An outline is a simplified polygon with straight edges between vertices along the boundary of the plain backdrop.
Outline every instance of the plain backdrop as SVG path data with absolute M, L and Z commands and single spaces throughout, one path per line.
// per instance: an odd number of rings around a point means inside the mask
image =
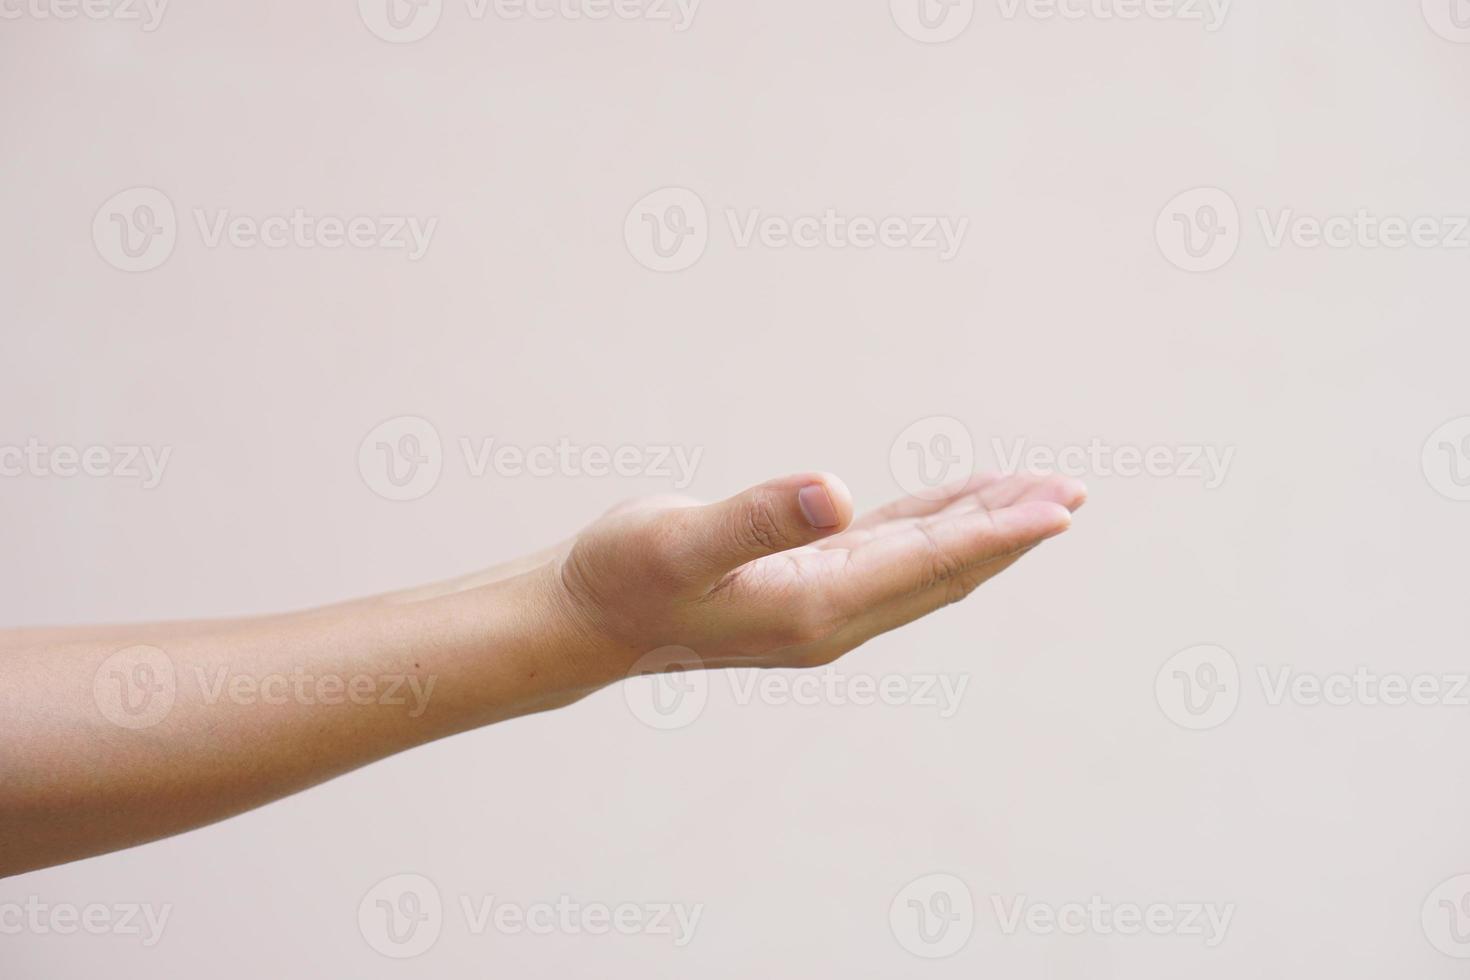
M 615 688 L 566 710 L 470 733 L 372 766 L 261 810 L 163 842 L 0 882 L 0 902 L 171 905 L 166 935 L 152 948 L 127 935 L 0 934 L 0 974 L 8 978 L 313 977 L 1058 977 L 1463 976 L 1420 919 L 1432 890 L 1470 868 L 1468 706 L 1270 703 L 1257 673 L 1453 675 L 1466 668 L 1465 565 L 1470 509 L 1427 480 L 1420 453 L 1436 428 L 1468 414 L 1467 249 L 1272 246 L 1257 214 L 1452 216 L 1468 213 L 1470 52 L 1414 4 L 1237 0 L 1217 31 L 1189 19 L 1063 17 L 981 0 L 964 32 L 943 44 L 909 37 L 885 0 L 705 0 L 687 31 L 660 20 L 517 19 L 446 0 L 436 29 L 412 44 L 378 38 L 352 2 L 172 3 L 152 32 L 133 21 L 38 18 L 33 3 L 0 25 L 0 445 L 171 446 L 163 482 L 25 474 L 0 479 L 0 621 L 11 626 L 251 614 L 328 602 L 468 571 L 556 541 L 620 498 L 673 489 L 668 477 L 473 476 L 458 442 L 697 447 L 703 454 L 690 492 L 711 498 L 795 469 L 826 468 L 847 479 L 862 509 L 903 493 L 890 453 L 901 432 L 933 416 L 960 420 L 985 467 L 998 445 L 1234 448 L 1225 480 L 1095 473 L 1077 526 L 958 607 L 863 647 L 837 666 L 843 674 L 968 677 L 963 705 L 947 719 L 930 706 L 740 701 L 718 675 L 696 723 L 668 732 L 644 725 Z M 472 934 L 457 903 L 494 900 L 703 904 L 698 933 L 683 949 L 661 935 Z M 305 213 L 437 218 L 426 255 L 374 248 L 208 247 L 194 213 L 264 216 Z M 970 225 L 957 256 L 910 248 L 741 247 L 726 217 L 822 215 L 965 217 Z M 1003 931 L 994 907 L 1027 902 L 1216 903 L 1234 908 L 1227 938 Z M 381 880 L 407 872 L 432 880 L 447 906 L 439 941 L 411 960 L 380 956 L 358 928 L 358 903 Z M 444 439 L 443 477 L 419 500 L 385 501 L 359 471 L 359 444 L 376 425 L 404 415 L 426 418 Z M 939 872 L 964 882 L 976 906 L 969 942 L 947 959 L 914 956 L 890 924 L 891 905 L 910 881 Z M 1155 693 L 1166 660 L 1203 643 L 1227 649 L 1241 672 L 1234 716 L 1205 732 L 1180 727 Z M 689 269 L 651 272 L 624 240 L 630 208 L 669 186 L 691 190 L 708 209 L 708 247 Z M 177 210 L 177 245 L 157 269 L 120 272 L 91 233 L 100 206 L 133 187 L 157 188 Z M 1183 272 L 1155 234 L 1161 212 L 1181 191 L 1222 189 L 1239 208 L 1239 252 L 1218 270 Z

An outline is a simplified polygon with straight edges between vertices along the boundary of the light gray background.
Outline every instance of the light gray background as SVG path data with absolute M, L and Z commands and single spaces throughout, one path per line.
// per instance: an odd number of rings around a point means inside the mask
M 163 483 L 28 475 L 0 480 L 0 621 L 16 625 L 255 613 L 319 603 L 463 572 L 550 543 L 623 496 L 670 489 L 667 478 L 469 477 L 454 440 L 701 447 L 695 494 L 715 496 L 793 469 L 832 469 L 867 507 L 901 493 L 889 456 L 897 434 L 930 415 L 962 419 L 987 466 L 993 442 L 1235 447 L 1226 481 L 1096 475 L 1077 526 L 958 608 L 867 645 L 840 664 L 844 673 L 969 675 L 970 690 L 952 719 L 920 706 L 737 704 L 719 679 L 697 723 L 672 733 L 650 730 L 612 689 L 570 709 L 433 744 L 226 823 L 130 851 L 0 882 L 0 902 L 173 904 L 165 938 L 151 949 L 126 936 L 0 935 L 0 974 L 18 977 L 312 977 L 655 976 L 1012 977 L 1463 976 L 1420 926 L 1421 905 L 1442 881 L 1470 870 L 1467 707 L 1268 705 L 1256 668 L 1444 675 L 1467 670 L 1464 568 L 1470 506 L 1437 492 L 1420 465 L 1430 432 L 1469 413 L 1464 250 L 1269 247 L 1255 213 L 1464 215 L 1470 46 L 1438 35 L 1417 3 L 1237 2 L 1214 33 L 1197 21 L 1007 18 L 991 0 L 945 45 L 906 37 L 883 0 L 705 0 L 687 32 L 659 22 L 475 19 L 450 0 L 434 33 L 411 45 L 374 37 L 351 2 L 176 3 L 153 32 L 119 22 L 16 20 L 0 22 L 0 296 L 0 443 L 173 446 Z M 704 903 L 698 935 L 684 950 L 657 936 L 470 935 L 452 906 L 435 947 L 411 961 L 380 957 L 358 932 L 358 900 L 385 876 L 426 874 L 446 898 Z M 927 251 L 736 248 L 723 210 L 794 216 L 831 207 L 849 215 L 966 215 L 970 232 L 950 263 Z M 430 252 L 204 247 L 192 208 L 265 215 L 301 207 L 316 214 L 437 216 Z M 1218 948 L 1191 937 L 1002 934 L 991 907 L 994 895 L 1045 902 L 1233 903 L 1234 921 Z M 383 501 L 359 474 L 358 443 L 385 418 L 429 418 L 448 446 L 440 485 L 416 502 Z M 161 268 L 126 274 L 106 263 L 89 230 L 102 202 L 135 185 L 162 189 L 179 211 L 179 244 Z M 710 209 L 709 249 L 685 272 L 649 272 L 624 245 L 624 217 L 645 194 L 670 185 L 693 189 Z M 1179 728 L 1155 700 L 1155 675 L 1175 652 L 1207 642 L 1230 650 L 1243 676 L 1235 716 L 1208 732 Z M 890 930 L 889 905 L 908 881 L 938 871 L 963 879 L 977 906 L 973 938 L 950 959 L 916 959 Z M 1181 272 L 1155 240 L 1155 219 L 1177 193 L 1219 187 L 1241 208 L 1240 251 L 1216 272 Z

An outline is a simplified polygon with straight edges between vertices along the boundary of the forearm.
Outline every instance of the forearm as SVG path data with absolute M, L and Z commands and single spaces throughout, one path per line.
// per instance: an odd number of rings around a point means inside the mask
M 0 630 L 0 656 L 10 650 L 49 645 L 157 643 L 198 634 L 274 624 L 319 620 L 341 614 L 355 614 L 374 607 L 420 601 L 495 583 L 520 575 L 548 563 L 557 551 L 554 547 L 543 551 L 480 571 L 433 583 L 317 607 L 270 615 L 208 620 L 186 620 L 145 623 L 92 624 L 72 626 L 35 626 Z
M 504 719 L 570 702 L 603 682 L 588 672 L 574 632 L 567 629 L 532 573 L 414 601 L 377 601 L 233 623 L 127 627 L 110 638 L 105 629 L 60 642 L 11 645 L 0 661 L 0 874 L 9 874 L 139 843 L 225 818 L 412 746 Z
M 565 704 L 638 670 L 729 666 L 812 667 L 828 664 L 868 639 L 953 603 L 1046 539 L 1063 532 L 1086 494 L 1079 484 L 1036 477 L 981 477 L 936 499 L 902 499 L 853 522 L 850 494 L 834 477 L 807 472 L 767 482 L 714 505 L 658 497 L 615 508 L 562 546 L 476 575 L 322 609 L 238 621 L 29 630 L 0 635 L 0 876 L 137 844 L 224 818 L 407 748 L 483 725 Z

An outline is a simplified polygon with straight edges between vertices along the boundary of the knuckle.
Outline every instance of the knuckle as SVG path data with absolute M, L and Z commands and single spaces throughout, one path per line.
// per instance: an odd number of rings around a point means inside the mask
M 952 552 L 938 544 L 926 531 L 930 546 L 926 586 L 936 585 L 960 578 L 966 565 Z
M 758 494 L 740 510 L 739 525 L 736 530 L 742 544 L 754 549 L 771 552 L 785 550 L 789 539 L 776 504 L 768 495 Z
M 616 517 L 637 511 L 645 506 L 645 497 L 627 497 L 615 503 L 604 512 L 603 517 Z
M 676 494 L 655 494 L 624 498 L 605 511 L 603 517 L 619 517 L 663 510 L 688 508 L 697 505 L 700 501 L 686 495 Z
M 792 666 L 802 669 L 813 669 L 827 666 L 839 659 L 846 651 L 840 648 L 828 648 L 822 647 L 809 650 L 804 652 L 794 660 Z
M 789 646 L 805 646 L 822 643 L 836 633 L 840 625 L 837 618 L 826 606 L 818 602 L 806 601 L 795 605 L 790 611 L 783 625 L 783 636 Z
M 667 589 L 679 587 L 687 583 L 692 574 L 687 550 L 684 545 L 685 536 L 679 522 L 667 514 L 664 518 L 649 522 L 637 547 L 641 559 L 642 571 L 647 581 L 656 588 Z
M 980 583 L 974 576 L 962 575 L 949 580 L 945 586 L 944 603 L 947 606 L 955 604 L 968 597 Z
M 782 649 L 801 646 L 811 641 L 811 635 L 802 624 L 793 619 L 787 618 L 773 625 L 768 634 L 768 646 L 773 649 Z

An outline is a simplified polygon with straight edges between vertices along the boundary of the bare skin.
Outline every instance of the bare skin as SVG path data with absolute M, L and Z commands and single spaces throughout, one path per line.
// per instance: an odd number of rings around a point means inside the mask
M 663 667 L 813 667 L 826 665 L 871 638 L 960 600 L 1044 540 L 1065 531 L 1086 493 L 1078 482 L 1058 477 L 981 476 L 937 501 L 903 498 L 854 521 L 850 493 L 830 474 L 805 473 L 768 482 L 718 504 L 661 496 L 619 506 L 566 542 L 537 554 L 452 581 L 314 610 L 239 620 L 0 630 L 0 877 L 140 844 L 226 818 L 414 746 L 513 717 L 564 706 L 636 672 Z M 671 648 L 687 653 L 664 665 L 655 652 Z M 139 702 L 129 684 L 156 693 Z

